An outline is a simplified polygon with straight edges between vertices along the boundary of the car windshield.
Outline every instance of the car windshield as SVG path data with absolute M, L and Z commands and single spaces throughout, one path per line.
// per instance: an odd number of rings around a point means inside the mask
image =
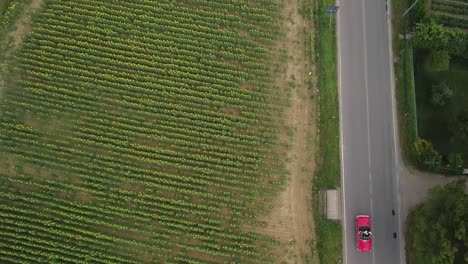
M 360 238 L 363 240 L 367 240 L 370 239 L 371 236 L 370 227 L 366 226 L 361 226 L 359 229 Z

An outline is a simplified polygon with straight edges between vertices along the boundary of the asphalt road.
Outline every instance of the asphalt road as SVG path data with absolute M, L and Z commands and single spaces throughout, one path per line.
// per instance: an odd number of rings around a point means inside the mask
M 344 263 L 351 264 L 396 264 L 404 262 L 401 254 L 398 185 L 397 167 L 398 163 L 396 140 L 393 86 L 388 15 L 385 0 L 338 0 L 337 4 L 339 8 L 337 16 L 340 99 L 340 108 L 342 152 L 342 166 L 344 242 Z M 373 251 L 369 253 L 358 252 L 356 248 L 355 219 L 358 214 L 370 214 L 373 228 Z M 394 209 L 395 215 L 391 214 Z

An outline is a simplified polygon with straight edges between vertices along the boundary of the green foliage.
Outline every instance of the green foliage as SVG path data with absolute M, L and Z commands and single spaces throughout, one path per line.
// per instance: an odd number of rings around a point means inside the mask
M 1 18 L 3 14 L 9 5 L 11 0 L 0 0 L 0 18 Z
M 418 164 L 424 169 L 433 170 L 439 167 L 441 163 L 441 157 L 438 152 L 434 149 L 432 143 L 424 139 L 419 138 L 418 137 L 414 143 L 414 147 L 417 160 Z
M 445 50 L 433 50 L 435 51 L 431 51 L 429 58 L 429 63 L 432 71 L 446 71 L 449 69 L 450 63 L 450 54 Z
M 422 207 L 415 212 L 414 219 L 414 224 L 410 228 L 409 234 L 413 242 L 410 250 L 412 254 L 412 258 L 410 263 L 419 264 L 463 264 L 467 262 L 468 242 L 468 208 L 468 196 L 465 192 L 465 181 L 457 181 L 442 187 L 436 187 L 429 192 L 429 197 Z
M 453 94 L 453 92 L 449 87 L 445 81 L 444 81 L 440 83 L 432 86 L 431 95 L 431 101 L 434 105 L 438 106 L 442 106 L 446 105 L 448 101 L 449 101 Z
M 24 0 L 14 0 L 10 1 L 5 1 L 3 8 L 4 7 L 6 6 L 5 10 L 0 10 L 4 12 L 0 12 L 0 31 L 7 29 L 11 29 L 14 23 L 16 18 L 17 18 L 21 11 L 21 7 L 22 7 L 21 3 L 24 3 Z M 7 2 L 9 2 L 7 7 L 6 4 Z M 0 40 L 3 39 L 3 35 L 0 39 Z
M 427 16 L 428 11 L 427 10 L 427 0 L 416 0 L 418 1 L 412 9 L 411 8 L 410 14 L 411 22 L 413 23 L 417 23 L 425 19 Z M 408 2 L 408 9 L 410 5 L 412 5 L 413 2 Z
M 427 19 L 422 22 L 419 22 L 416 26 L 416 31 L 417 33 L 413 39 L 413 44 L 418 48 L 423 48 L 435 50 L 446 50 L 449 54 L 463 57 L 468 58 L 468 34 L 460 30 L 456 29 L 448 29 L 444 27 L 433 19 Z
M 395 65 L 395 73 L 396 89 L 397 103 L 399 118 L 399 131 L 404 159 L 410 162 L 414 163 L 416 159 L 414 153 L 414 142 L 417 137 L 417 121 L 415 99 L 416 95 L 415 90 L 413 59 L 413 51 L 409 41 L 400 40 L 396 46 L 401 46 L 401 50 L 400 50 L 394 54 L 401 54 L 400 58 Z
M 318 253 L 320 257 L 320 263 L 327 264 L 331 264 L 340 263 L 342 258 L 342 227 L 339 223 L 326 219 L 320 218 L 317 224 L 317 234 L 320 238 L 319 242 L 317 246 Z
M 332 17 L 332 24 L 330 27 L 330 17 L 324 14 L 326 5 L 332 5 L 333 1 L 324 1 L 328 3 L 321 5 L 322 10 L 319 10 L 319 22 L 318 20 L 319 30 L 317 40 L 319 41 L 318 46 L 318 58 L 319 76 L 318 83 L 320 106 L 320 145 L 323 164 L 321 164 L 319 182 L 320 187 L 324 189 L 335 188 L 340 185 L 339 142 L 339 125 L 338 96 L 337 73 L 336 42 L 335 21 Z
M 440 23 L 448 27 L 466 29 L 468 28 L 468 20 L 463 17 L 468 15 L 468 5 L 459 1 L 431 0 L 431 10 L 437 12 L 433 14 L 434 18 Z
M 462 153 L 451 153 L 450 155 L 449 153 L 448 159 L 449 165 L 455 168 L 459 168 L 462 167 L 464 161 L 463 158 Z
M 432 143 L 429 142 L 429 141 L 419 138 L 417 138 L 415 142 L 415 152 L 417 155 L 418 156 L 422 156 L 425 152 L 433 150 L 432 149 Z
M 313 17 L 314 7 L 312 2 L 307 2 L 301 6 L 298 11 L 299 14 L 304 17 L 308 19 L 312 19 Z
M 452 126 L 451 130 L 453 134 L 453 139 L 462 144 L 468 145 L 468 109 L 466 109 L 460 113 L 456 118 L 453 125 Z
M 418 132 L 419 136 L 428 140 L 434 144 L 434 148 L 443 156 L 447 156 L 451 153 L 462 153 L 464 157 L 468 157 L 468 108 L 465 106 L 468 99 L 468 93 L 466 93 L 466 85 L 468 82 L 468 60 L 462 60 L 458 58 L 452 62 L 449 71 L 439 72 L 435 72 L 430 70 L 425 63 L 429 54 L 428 50 L 417 50 L 415 58 L 415 79 L 417 98 L 418 116 Z M 443 98 L 448 98 L 450 94 L 437 91 L 441 87 L 434 87 L 435 84 L 440 84 L 445 83 L 451 91 L 452 95 L 448 100 Z M 440 100 L 433 98 L 438 93 Z M 437 103 L 438 101 L 445 105 L 442 107 Z M 442 162 L 448 161 L 444 158 Z M 447 90 L 445 88 L 440 91 Z
M 445 26 L 453 28 L 457 28 L 464 29 L 464 30 L 468 29 L 468 20 L 464 18 L 453 16 L 444 15 L 440 14 L 436 14 L 438 15 L 434 15 L 437 21 Z
M 413 39 L 413 43 L 415 47 L 424 48 L 428 48 L 442 50 L 448 45 L 449 41 L 449 32 L 442 25 L 438 23 L 433 19 L 429 19 L 425 21 L 417 23 L 416 28 L 417 34 Z

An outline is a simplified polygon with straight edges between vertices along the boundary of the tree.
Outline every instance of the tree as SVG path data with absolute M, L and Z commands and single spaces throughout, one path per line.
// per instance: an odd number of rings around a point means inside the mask
M 468 213 L 468 194 L 465 193 L 465 181 L 456 181 L 441 187 L 436 187 L 430 190 L 428 200 L 418 209 L 414 213 L 414 217 L 413 222 L 410 227 L 410 231 L 409 235 L 412 241 L 412 262 L 419 264 L 464 264 L 468 260 L 466 254 L 468 247 Z
M 445 71 L 449 70 L 450 60 L 450 54 L 445 50 L 435 50 L 430 53 L 429 59 L 429 63 L 432 70 L 433 71 Z
M 449 32 L 440 24 L 439 24 L 433 19 L 427 19 L 422 22 L 419 22 L 416 26 L 416 33 L 417 33 L 413 39 L 413 42 L 416 47 L 423 48 L 435 49 L 440 50 L 444 50 L 448 45 L 450 38 Z
M 434 170 L 434 169 L 439 167 L 441 163 L 441 157 L 439 153 L 434 149 L 432 143 L 424 139 L 418 137 L 415 142 L 414 145 L 415 152 L 417 160 L 417 163 L 423 168 L 429 170 Z
M 462 167 L 463 163 L 464 162 L 463 157 L 461 153 L 450 153 L 448 157 L 448 161 L 451 167 L 458 168 Z
M 432 92 L 431 101 L 432 103 L 437 106 L 443 106 L 449 101 L 453 94 L 453 92 L 449 87 L 445 81 L 444 81 L 440 83 L 432 86 L 432 89 L 431 94 Z
M 410 13 L 412 23 L 416 23 L 421 21 L 427 18 L 427 5 L 426 0 L 418 0 L 413 8 Z
M 423 19 L 423 21 L 416 24 L 416 36 L 412 39 L 415 47 L 420 48 L 430 49 L 437 50 L 446 50 L 450 55 L 461 56 L 468 59 L 468 34 L 458 29 L 448 29 L 436 22 L 434 18 Z

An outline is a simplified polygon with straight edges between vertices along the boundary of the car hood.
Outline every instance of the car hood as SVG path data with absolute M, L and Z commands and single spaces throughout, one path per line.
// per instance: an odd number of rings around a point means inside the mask
M 370 220 L 371 219 L 367 216 L 358 216 L 356 220 L 357 220 L 357 225 L 360 226 L 369 226 L 371 225 Z

